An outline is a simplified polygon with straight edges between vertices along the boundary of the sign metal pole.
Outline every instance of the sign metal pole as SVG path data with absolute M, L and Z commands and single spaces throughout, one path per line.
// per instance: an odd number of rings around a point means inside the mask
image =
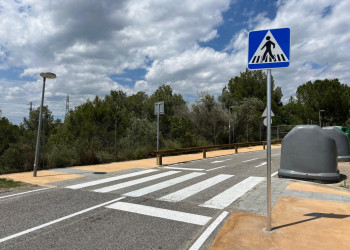
M 160 105 L 162 104 L 158 103 L 157 106 L 157 152 L 159 149 L 159 123 L 160 109 Z M 157 165 L 159 164 L 159 160 L 157 156 Z
M 267 69 L 267 225 L 266 229 L 267 231 L 271 231 L 271 69 Z

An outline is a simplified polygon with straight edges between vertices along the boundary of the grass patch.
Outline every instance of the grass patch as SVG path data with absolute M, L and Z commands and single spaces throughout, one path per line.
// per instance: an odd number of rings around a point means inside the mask
M 10 179 L 0 178 L 0 188 L 11 188 L 20 187 L 22 184 L 22 182 L 20 182 L 14 181 Z

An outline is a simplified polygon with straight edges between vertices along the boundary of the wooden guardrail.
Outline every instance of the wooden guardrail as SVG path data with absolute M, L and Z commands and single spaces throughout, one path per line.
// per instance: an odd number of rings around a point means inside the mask
M 181 148 L 175 149 L 157 150 L 152 152 L 152 154 L 157 156 L 157 163 L 158 165 L 162 165 L 162 157 L 166 155 L 185 153 L 192 152 L 198 152 L 202 151 L 203 153 L 203 158 L 206 158 L 206 152 L 210 150 L 216 149 L 229 148 L 233 148 L 235 149 L 235 153 L 238 153 L 238 148 L 241 147 L 253 146 L 262 145 L 265 151 L 267 142 L 265 141 L 259 141 L 257 142 L 251 142 L 237 143 L 231 144 L 213 145 L 209 146 L 197 147 Z M 281 140 L 271 140 L 271 144 L 276 143 L 280 143 L 283 141 Z

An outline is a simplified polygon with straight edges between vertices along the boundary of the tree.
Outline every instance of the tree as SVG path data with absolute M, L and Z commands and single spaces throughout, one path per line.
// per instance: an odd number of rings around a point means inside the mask
M 192 112 L 193 110 L 192 118 L 195 125 L 200 134 L 209 141 L 212 141 L 213 144 L 223 143 L 225 140 L 224 136 L 226 133 L 226 126 L 228 119 L 228 112 L 224 110 L 223 105 L 215 101 L 215 97 L 205 92 L 202 92 L 196 104 L 192 105 Z
M 349 116 L 350 102 L 350 88 L 346 85 L 340 83 L 338 79 L 330 80 L 326 79 L 324 80 L 317 80 L 313 82 L 310 81 L 298 87 L 296 95 L 298 104 L 303 107 L 300 113 L 301 118 L 305 124 L 309 118 L 309 120 L 318 121 L 319 119 L 319 110 L 325 110 L 322 114 L 322 120 L 329 123 L 333 125 L 343 125 Z
M 18 126 L 11 123 L 10 123 L 8 119 L 4 117 L 1 117 L 0 120 L 0 156 L 9 148 L 11 143 L 15 143 L 19 138 L 20 134 L 20 130 Z M 1 114 L 1 109 L 0 112 Z
M 233 106 L 240 102 L 245 98 L 257 98 L 266 103 L 267 85 L 267 75 L 263 71 L 259 70 L 250 70 L 246 69 L 246 71 L 239 74 L 241 75 L 230 79 L 228 85 L 224 87 L 222 91 L 222 95 L 219 97 L 219 101 L 223 103 L 226 108 Z M 276 114 L 282 105 L 281 99 L 283 95 L 280 87 L 275 87 L 273 77 L 271 77 L 271 89 L 272 91 L 271 96 L 272 108 Z

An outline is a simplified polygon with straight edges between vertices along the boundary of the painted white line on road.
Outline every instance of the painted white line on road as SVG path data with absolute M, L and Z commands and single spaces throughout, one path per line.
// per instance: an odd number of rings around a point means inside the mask
M 185 199 L 212 186 L 213 186 L 225 180 L 234 176 L 234 175 L 233 175 L 222 174 L 218 175 L 203 181 L 190 186 L 175 192 L 162 197 L 157 200 L 159 200 L 173 202 L 177 202 Z
M 263 162 L 265 163 L 262 163 L 254 167 L 257 168 L 263 166 L 267 164 L 267 162 Z
M 94 190 L 93 189 L 94 192 L 105 193 L 128 187 L 146 182 L 164 177 L 175 174 L 180 173 L 180 171 L 170 171 L 166 172 L 150 176 L 139 179 L 134 180 L 106 187 Z
M 211 162 L 212 163 L 221 163 L 225 161 L 223 160 L 219 160 Z
M 127 196 L 138 197 L 169 187 L 174 185 L 191 179 L 205 174 L 206 173 L 191 173 L 183 176 L 182 176 L 159 183 L 143 188 L 124 194 L 123 195 Z
M 24 235 L 29 233 L 43 228 L 62 221 L 76 216 L 90 211 L 100 207 L 106 206 L 107 205 L 118 201 L 126 197 L 121 197 L 116 199 L 97 205 L 80 211 L 60 218 L 41 225 L 31 228 L 15 234 L 5 237 L 0 239 L 0 243 L 4 242 L 11 239 Z
M 198 225 L 205 225 L 211 218 L 211 217 L 188 213 L 165 209 L 161 208 L 153 207 L 142 205 L 123 202 L 117 202 L 105 207 L 109 208 L 139 214 L 155 217 L 176 221 L 188 223 Z
M 259 183 L 264 180 L 264 177 L 249 177 L 235 185 L 216 196 L 204 203 L 198 206 L 205 207 L 206 207 L 218 209 L 222 209 L 226 207 L 240 197 Z
M 272 177 L 278 174 L 278 171 L 274 172 L 271 176 Z
M 232 158 L 229 159 L 221 160 L 214 161 L 210 163 L 221 163 L 227 161 L 232 160 Z
M 277 156 L 281 154 L 279 154 L 274 154 L 271 156 Z
M 207 239 L 211 234 L 225 218 L 229 213 L 226 211 L 225 211 L 221 213 L 213 222 L 202 234 L 191 247 L 189 250 L 197 250 L 201 248 L 201 247 Z
M 241 162 L 243 163 L 248 162 L 260 159 L 258 158 L 253 158 L 255 159 L 251 159 L 243 161 Z
M 225 166 L 220 166 L 222 167 L 218 167 L 207 170 L 205 171 L 211 171 L 223 168 L 227 167 Z
M 205 169 L 190 168 L 186 168 L 176 167 L 163 167 L 161 168 L 169 169 L 182 170 L 197 171 L 204 171 Z
M 74 189 L 78 189 L 96 185 L 114 181 L 123 179 L 136 176 L 150 173 L 159 170 L 151 169 L 147 169 L 149 170 L 145 170 L 127 174 L 101 179 L 94 181 L 87 182 L 79 184 L 68 186 L 65 188 Z
M 50 189 L 55 188 L 55 186 L 53 187 L 44 188 L 28 191 L 19 193 L 3 196 L 1 196 L 0 199 L 11 197 L 20 195 L 30 193 L 41 191 Z

